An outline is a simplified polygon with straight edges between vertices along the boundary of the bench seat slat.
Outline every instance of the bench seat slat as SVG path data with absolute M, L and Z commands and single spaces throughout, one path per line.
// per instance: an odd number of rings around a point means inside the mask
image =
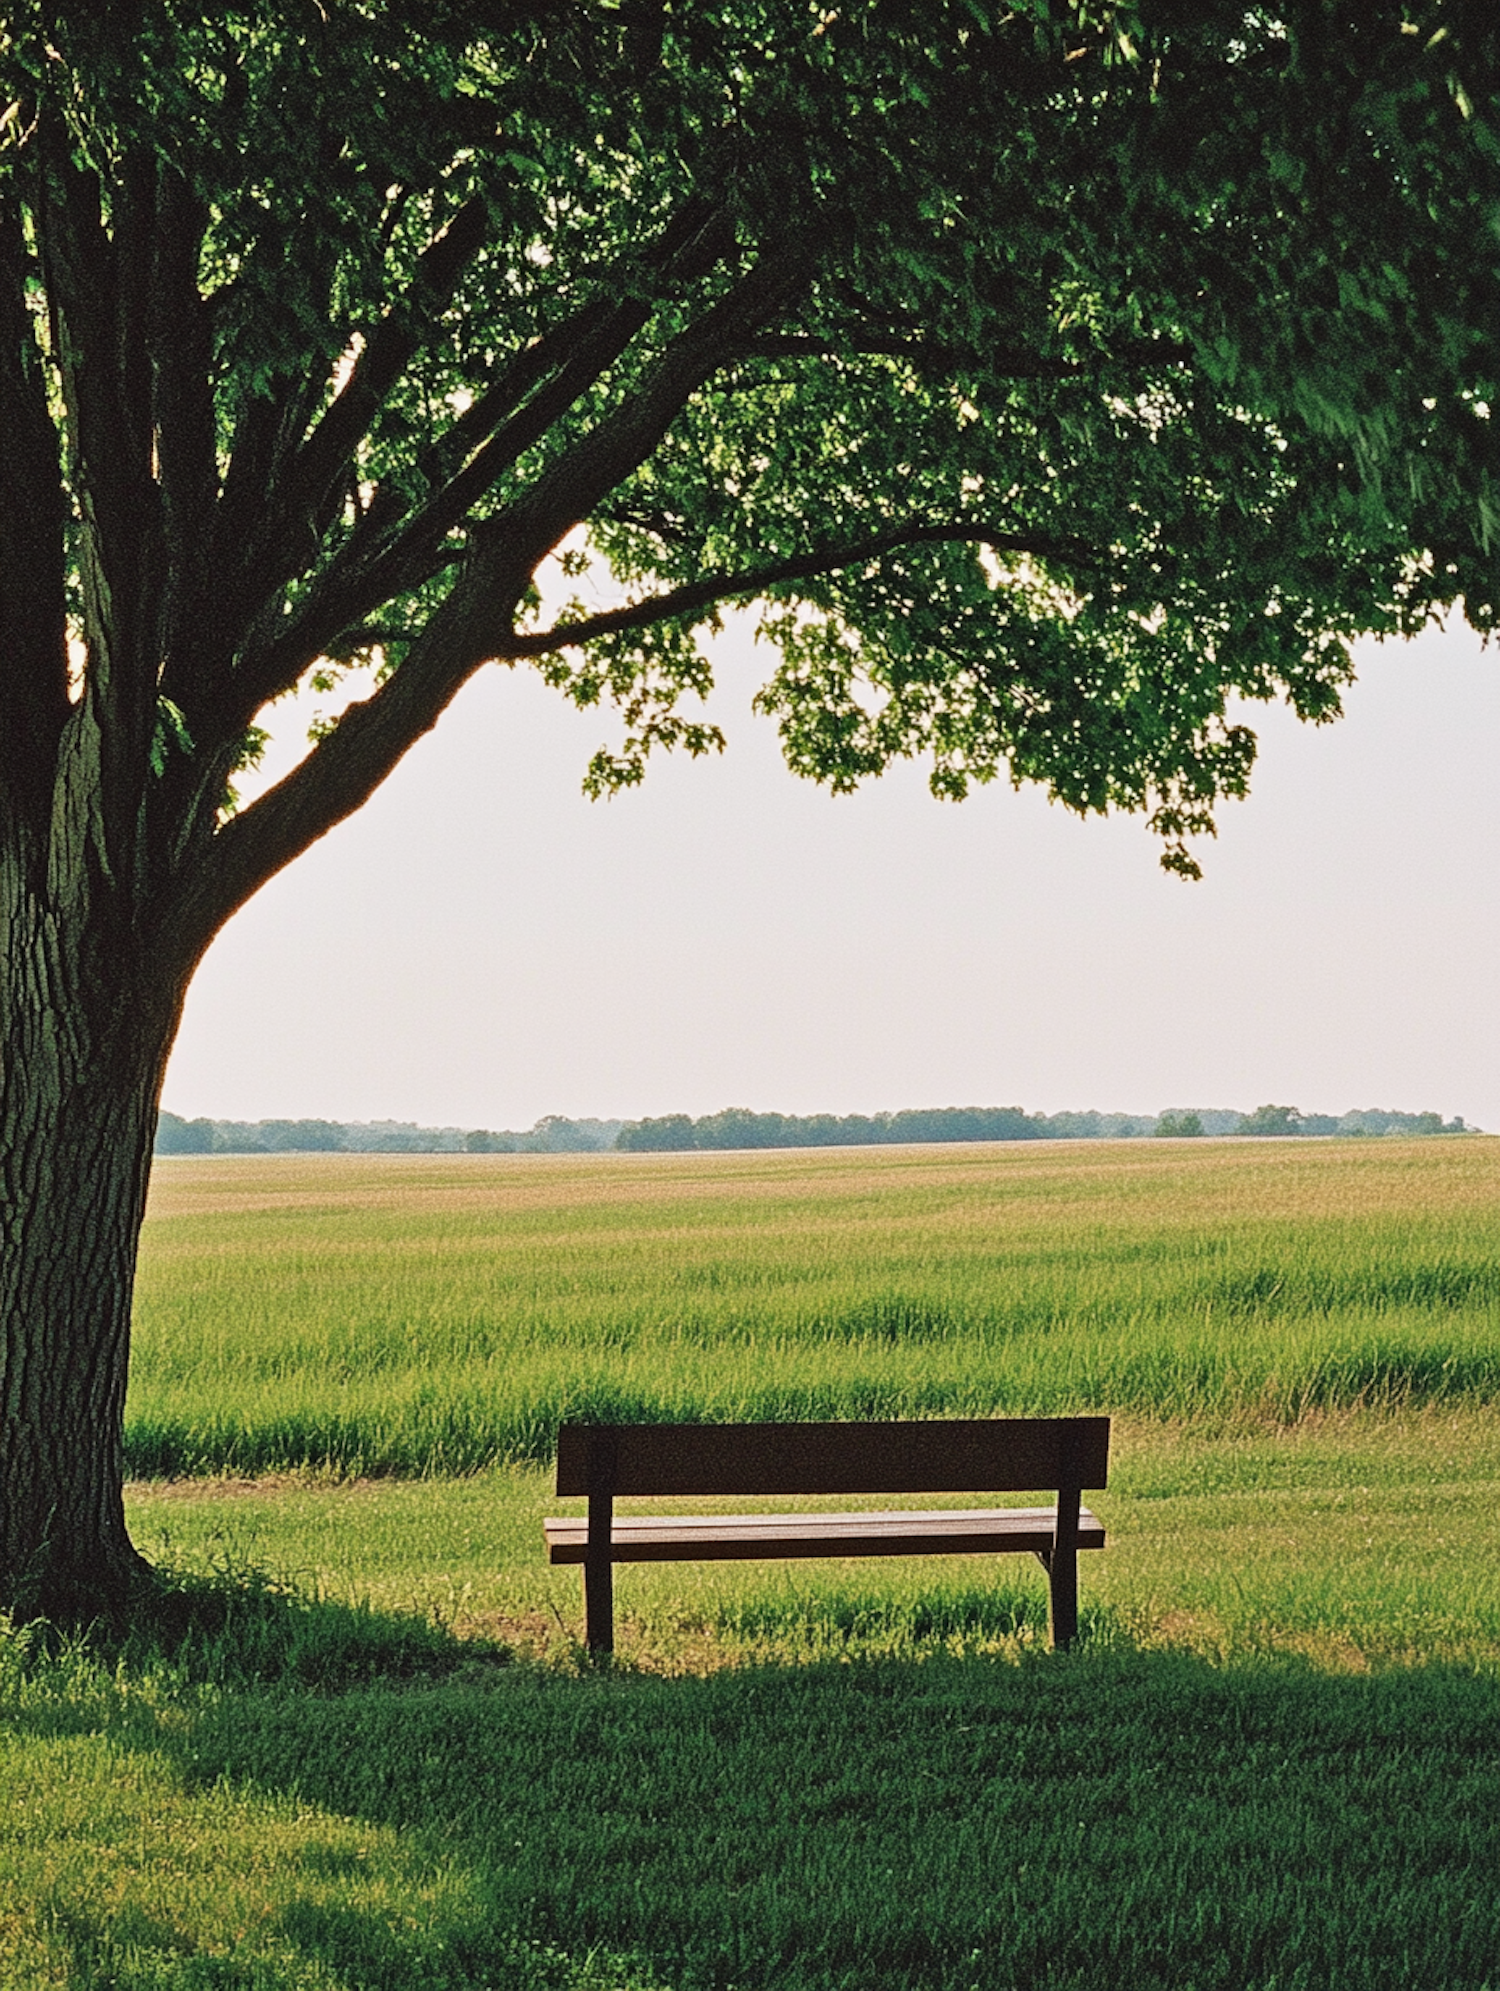
M 902 1510 L 881 1512 L 724 1515 L 614 1516 L 611 1557 L 614 1562 L 726 1559 L 783 1559 L 849 1555 L 1035 1552 L 1050 1545 L 1056 1521 L 1055 1507 L 1027 1509 Z M 543 1522 L 551 1564 L 584 1563 L 588 1530 L 585 1517 L 550 1517 Z M 1080 1509 L 1077 1546 L 1082 1550 L 1104 1547 L 1104 1530 L 1091 1511 Z

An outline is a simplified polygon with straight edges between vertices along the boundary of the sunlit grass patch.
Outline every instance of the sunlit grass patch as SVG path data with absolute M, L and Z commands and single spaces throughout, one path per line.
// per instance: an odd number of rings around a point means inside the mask
M 1331 1652 L 1375 1667 L 1434 1659 L 1491 1666 L 1500 1655 L 1500 1412 L 1478 1409 L 1391 1416 L 1362 1411 L 1275 1430 L 1249 1419 L 1206 1436 L 1177 1422 L 1118 1420 L 1110 1489 L 1089 1498 L 1110 1532 L 1107 1549 L 1080 1560 L 1085 1634 L 1097 1641 L 1185 1649 L 1231 1664 L 1271 1651 Z M 146 1550 L 200 1568 L 255 1566 L 332 1604 L 410 1614 L 444 1630 L 502 1641 L 529 1655 L 569 1660 L 582 1633 L 579 1571 L 545 1564 L 540 1518 L 559 1508 L 548 1473 L 521 1466 L 450 1481 L 250 1482 L 214 1494 L 211 1481 L 135 1490 L 131 1527 Z M 937 1652 L 1015 1654 L 1046 1643 L 1046 1580 L 1029 1557 L 627 1566 L 616 1576 L 622 1662 L 672 1672 L 762 1661 L 802 1663 L 833 1656 L 920 1657 Z
M 672 1157 L 380 1157 L 174 1162 L 159 1165 L 144 1243 L 126 1447 L 139 1476 L 315 1467 L 351 1474 L 463 1473 L 506 1460 L 547 1458 L 563 1418 L 748 1420 L 1110 1410 L 1200 1420 L 1251 1415 L 1275 1424 L 1358 1405 L 1390 1408 L 1500 1400 L 1499 1143 L 1457 1139 L 1440 1142 L 1086 1144 Z

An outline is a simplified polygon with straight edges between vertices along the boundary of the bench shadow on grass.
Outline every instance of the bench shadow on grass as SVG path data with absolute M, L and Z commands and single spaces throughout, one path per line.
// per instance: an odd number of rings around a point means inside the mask
M 349 1856 L 311 1836 L 302 1857 L 310 1884 L 277 1910 L 270 1954 L 190 1955 L 166 1929 L 61 1910 L 52 1919 L 80 1986 L 211 1991 L 467 1991 L 467 1987 L 617 1985 L 832 1991 L 833 1986 L 1136 1991 L 1265 1987 L 1500 1987 L 1500 1900 L 1493 1885 L 1500 1814 L 1500 1697 L 1492 1681 L 1439 1665 L 1351 1678 L 1282 1658 L 1221 1667 L 1179 1653 L 1134 1651 L 1099 1617 L 1072 1655 L 757 1663 L 692 1678 L 521 1663 L 414 1621 L 227 1583 L 180 1583 L 165 1600 L 155 1629 L 116 1655 L 128 1670 L 166 1663 L 212 1690 L 178 1700 L 192 1710 L 127 1737 L 165 1757 L 190 1794 L 219 1784 L 391 1831 L 413 1879 L 447 1876 L 422 1913 L 327 1886 Z M 968 1613 L 976 1635 L 1016 1621 L 1016 1597 L 976 1590 Z

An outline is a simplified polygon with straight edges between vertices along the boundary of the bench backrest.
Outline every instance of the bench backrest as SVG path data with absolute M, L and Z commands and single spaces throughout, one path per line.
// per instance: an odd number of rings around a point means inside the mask
M 563 1426 L 559 1432 L 556 1492 L 560 1495 L 752 1495 L 998 1492 L 1050 1489 L 1098 1490 L 1107 1485 L 1108 1417 L 718 1425 Z

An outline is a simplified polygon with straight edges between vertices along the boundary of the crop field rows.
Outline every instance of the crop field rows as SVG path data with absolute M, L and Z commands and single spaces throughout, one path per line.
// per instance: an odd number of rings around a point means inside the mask
M 1500 1142 L 1454 1140 L 1153 1142 L 685 1156 L 186 1158 L 157 1164 L 144 1251 L 127 1434 L 131 1530 L 172 1581 L 151 1624 L 68 1644 L 18 1626 L 0 1641 L 0 1986 L 123 1991 L 835 1991 L 1121 1991 L 1500 1989 L 1500 1252 Z M 1045 1578 L 1023 1559 L 633 1567 L 619 1574 L 619 1662 L 605 1673 L 583 1662 L 578 1572 L 546 1568 L 540 1535 L 558 1418 L 841 1417 L 1085 1410 L 1116 1418 L 1105 1552 L 1082 1560 L 1083 1640 L 1067 1657 L 1045 1651 Z

